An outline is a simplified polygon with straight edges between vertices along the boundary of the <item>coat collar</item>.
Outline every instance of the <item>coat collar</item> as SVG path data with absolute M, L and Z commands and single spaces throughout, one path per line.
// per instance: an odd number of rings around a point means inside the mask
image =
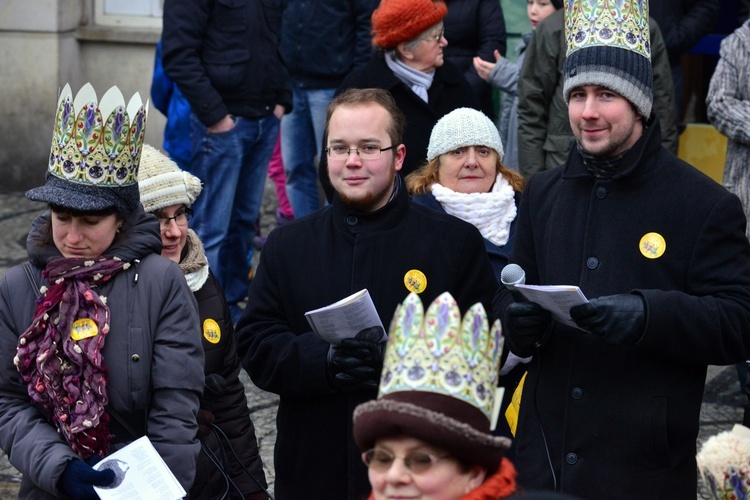
M 353 234 L 388 230 L 396 226 L 405 216 L 411 202 L 407 192 L 405 184 L 398 174 L 395 181 L 399 183 L 397 195 L 383 207 L 373 212 L 364 212 L 352 209 L 345 204 L 337 194 L 334 197 L 332 205 L 333 215 L 335 225 Z
M 622 158 L 621 167 L 611 180 L 616 181 L 634 174 L 641 175 L 658 167 L 652 159 L 661 147 L 662 137 L 658 117 L 653 113 L 646 123 L 642 137 L 636 143 Z M 584 164 L 582 157 L 574 143 L 569 152 L 567 162 L 563 165 L 562 178 L 567 179 L 586 177 L 593 177 Z

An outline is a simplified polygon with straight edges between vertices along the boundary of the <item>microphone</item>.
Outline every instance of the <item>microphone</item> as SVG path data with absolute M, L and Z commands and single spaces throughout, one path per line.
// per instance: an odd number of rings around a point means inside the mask
M 525 278 L 526 280 L 525 272 L 519 265 L 512 263 L 506 265 L 501 272 L 501 283 L 510 291 L 517 302 L 523 301 L 524 299 L 523 295 L 516 289 L 516 285 L 525 284 Z

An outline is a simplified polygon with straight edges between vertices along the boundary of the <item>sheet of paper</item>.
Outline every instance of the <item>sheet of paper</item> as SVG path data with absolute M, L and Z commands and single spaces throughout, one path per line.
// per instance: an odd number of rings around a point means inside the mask
M 387 335 L 367 289 L 363 289 L 337 302 L 321 308 L 306 312 L 305 315 L 312 329 L 323 339 L 334 345 L 339 345 L 343 338 L 361 338 L 377 342 L 381 342 L 387 340 Z
M 560 322 L 576 328 L 577 326 L 570 317 L 569 311 L 573 307 L 580 304 L 587 303 L 587 299 L 578 286 L 570 285 L 551 285 L 547 286 L 531 285 L 523 285 L 519 284 L 514 287 L 527 299 L 538 304 L 545 309 L 551 312 L 554 319 Z
M 180 500 L 187 494 L 153 446 L 148 437 L 144 436 L 108 456 L 94 466 L 95 470 L 111 469 L 115 471 L 116 479 L 112 486 L 106 488 L 94 487 L 95 491 L 102 500 Z

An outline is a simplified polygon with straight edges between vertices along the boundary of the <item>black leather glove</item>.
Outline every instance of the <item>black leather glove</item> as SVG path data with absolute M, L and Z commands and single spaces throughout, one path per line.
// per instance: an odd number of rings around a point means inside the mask
M 634 294 L 618 294 L 620 295 L 604 296 L 593 299 L 586 303 L 571 308 L 570 313 L 572 319 L 579 327 L 597 336 L 601 336 L 606 343 L 613 344 L 635 344 L 643 335 L 646 326 L 645 303 L 642 296 Z
M 505 310 L 503 320 L 506 332 L 506 338 L 511 352 L 522 358 L 532 356 L 540 343 L 551 321 L 551 313 L 536 303 L 523 301 L 510 304 Z
M 327 370 L 332 383 L 340 389 L 348 392 L 366 389 L 377 389 L 382 368 L 386 342 L 377 343 L 372 341 L 353 338 L 343 339 L 339 346 L 331 346 L 328 352 L 327 361 Z
M 101 487 L 111 485 L 115 480 L 115 472 L 110 469 L 104 469 L 99 472 L 83 461 L 78 459 L 73 459 L 67 464 L 59 481 L 58 487 L 70 498 L 84 500 L 98 500 L 98 496 L 93 487 L 97 485 Z

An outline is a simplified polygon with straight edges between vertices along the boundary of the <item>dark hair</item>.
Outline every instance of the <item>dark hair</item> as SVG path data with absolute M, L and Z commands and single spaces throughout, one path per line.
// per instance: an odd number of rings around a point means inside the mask
M 406 119 L 404 115 L 398 107 L 392 95 L 386 90 L 373 88 L 361 89 L 355 89 L 351 88 L 343 92 L 334 98 L 328 105 L 325 129 L 325 137 L 328 137 L 329 124 L 333 113 L 339 106 L 353 106 L 371 104 L 375 104 L 384 108 L 390 116 L 390 122 L 387 128 L 387 132 L 394 147 L 402 144 L 403 132 L 405 127 Z
M 556 10 L 558 10 L 563 7 L 563 3 L 562 0 L 551 0 L 551 4 L 555 7 Z

